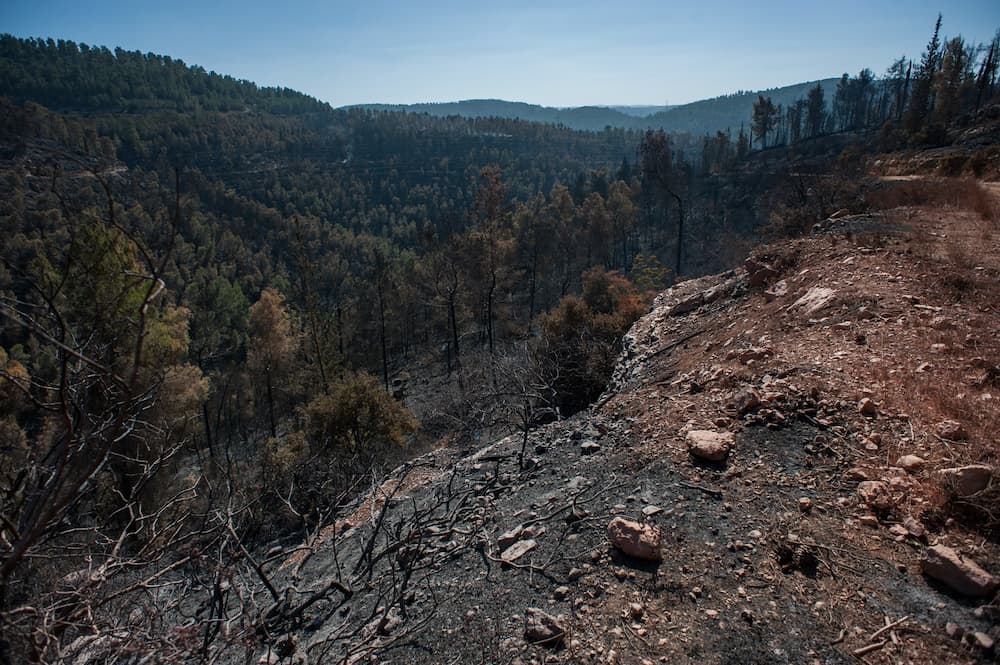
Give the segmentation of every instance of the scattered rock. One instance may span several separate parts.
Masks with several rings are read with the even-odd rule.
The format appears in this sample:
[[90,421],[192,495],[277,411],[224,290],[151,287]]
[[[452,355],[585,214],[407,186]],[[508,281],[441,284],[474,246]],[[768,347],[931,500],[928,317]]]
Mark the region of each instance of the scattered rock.
[[874,401],[866,397],[860,400],[858,404],[858,410],[863,416],[870,417],[875,417],[878,413],[878,406]]
[[662,561],[662,555],[660,549],[660,530],[652,525],[645,525],[620,517],[615,517],[607,527],[607,535],[611,543],[615,548],[628,555],[640,559],[654,561]]
[[801,513],[807,514],[811,512],[813,507],[813,502],[811,498],[807,497],[801,497],[798,501],[798,506]]
[[756,347],[752,347],[745,349],[738,349],[728,352],[725,359],[729,360],[738,359],[740,363],[745,365],[750,363],[767,359],[774,356],[774,350],[770,348]]
[[652,505],[646,505],[642,510],[643,515],[647,517],[651,517],[663,512],[663,509],[658,506]]
[[570,588],[566,586],[559,586],[554,590],[553,595],[554,599],[558,601],[563,601],[569,596],[570,592]]
[[956,640],[960,640],[963,636],[965,631],[962,627],[957,624],[952,622],[948,622],[945,626],[945,633],[952,639]]
[[780,280],[774,284],[768,289],[763,292],[767,303],[787,295],[789,289],[786,280]]
[[888,484],[882,481],[862,481],[858,486],[857,493],[862,502],[875,512],[883,515],[889,512],[894,507],[894,503],[890,489]]
[[552,647],[557,647],[564,641],[566,632],[560,621],[555,617],[537,608],[526,608],[525,613],[525,638],[531,643]]
[[965,636],[965,640],[974,646],[976,646],[988,653],[993,651],[995,644],[994,640],[990,635],[978,631],[973,633],[967,633]]
[[642,619],[644,615],[645,610],[642,604],[633,602],[629,604],[628,613],[628,617],[633,621],[638,621]]
[[897,460],[897,465],[906,471],[912,473],[920,471],[926,465],[926,460],[921,457],[916,455],[909,454],[901,457]]
[[803,315],[810,316],[831,305],[835,299],[836,293],[835,289],[824,287],[812,287],[802,296],[791,305],[790,309],[800,309]]
[[904,520],[902,524],[911,535],[916,538],[921,539],[926,538],[926,529],[920,521],[908,515]]
[[595,453],[601,450],[601,446],[597,443],[592,441],[588,441],[580,445],[581,455],[590,455]]
[[523,531],[523,525],[517,525],[517,526],[500,535],[497,539],[497,545],[501,550],[505,550],[515,543],[522,537]]
[[870,476],[866,470],[860,467],[852,467],[845,472],[844,476],[845,480],[853,482],[869,480]]
[[751,389],[745,389],[736,394],[729,405],[741,416],[758,408],[761,404],[761,400],[757,392]]
[[516,561],[532,550],[537,547],[537,543],[534,539],[520,540],[508,548],[501,554],[501,559],[506,563],[511,563]]
[[748,275],[748,282],[750,286],[755,288],[765,285],[780,275],[777,271],[768,264],[753,257],[750,257],[745,260],[744,265]]
[[968,432],[961,424],[953,420],[946,420],[939,423],[935,428],[937,435],[943,439],[951,441],[964,441],[968,439]]
[[987,488],[991,482],[993,471],[992,467],[985,465],[967,465],[967,466],[942,469],[938,471],[938,475],[943,485],[959,497],[968,497],[976,494]]
[[686,440],[690,453],[694,456],[705,461],[718,462],[725,460],[732,446],[733,438],[732,433],[706,430],[692,430],[686,434]]
[[935,545],[927,549],[921,562],[922,570],[925,575],[941,582],[955,591],[964,595],[978,597],[983,597],[991,595],[997,586],[995,578],[976,564],[973,560],[962,557],[958,551],[943,545]]

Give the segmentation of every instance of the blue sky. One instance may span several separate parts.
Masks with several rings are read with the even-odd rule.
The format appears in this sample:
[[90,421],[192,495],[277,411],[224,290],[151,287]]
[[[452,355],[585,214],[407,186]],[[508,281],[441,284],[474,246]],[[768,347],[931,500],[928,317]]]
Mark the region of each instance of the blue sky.
[[1000,25],[1000,0],[921,1],[845,0],[834,2],[660,1],[486,2],[404,2],[397,0],[282,2],[102,1],[4,0],[0,5],[0,31],[22,36],[50,37],[163,54],[265,85],[281,85],[300,90],[337,106],[351,103],[445,101],[475,98],[500,98],[556,106],[595,104],[677,104],[744,89],[760,89],[833,76],[867,67],[880,74],[899,55],[917,57],[929,38],[938,10],[944,14],[943,34],[960,34],[972,41],[988,41]]

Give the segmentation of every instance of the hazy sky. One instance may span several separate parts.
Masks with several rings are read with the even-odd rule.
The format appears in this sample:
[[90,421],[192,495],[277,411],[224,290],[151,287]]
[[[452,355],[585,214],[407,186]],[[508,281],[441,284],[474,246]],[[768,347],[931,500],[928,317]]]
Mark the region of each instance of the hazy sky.
[[897,1],[867,0],[765,2],[694,0],[688,2],[615,0],[562,2],[524,1],[403,2],[398,0],[193,2],[189,0],[156,1],[0,0],[0,31],[22,36],[52,37],[173,56],[208,69],[269,85],[282,85],[302,91],[338,106],[352,103],[446,101],[475,98],[500,98],[556,106],[595,104],[678,104],[743,89],[760,89],[851,73],[867,66],[879,74],[899,55],[917,57],[929,38],[938,11],[944,12],[943,33],[986,42],[1000,25],[1000,0]]

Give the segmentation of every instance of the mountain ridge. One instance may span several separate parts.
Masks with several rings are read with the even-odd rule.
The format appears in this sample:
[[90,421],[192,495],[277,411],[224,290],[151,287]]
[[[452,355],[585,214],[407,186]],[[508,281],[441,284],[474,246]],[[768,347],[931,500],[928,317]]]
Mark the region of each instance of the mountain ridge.
[[[374,103],[349,105],[338,108],[347,109],[358,108],[381,111],[424,113],[432,116],[499,117],[562,125],[580,131],[601,131],[608,127],[634,130],[661,129],[668,132],[703,134],[718,131],[734,131],[744,124],[748,124],[754,102],[759,94],[770,97],[775,105],[786,105],[806,96],[808,90],[818,84],[822,86],[826,97],[831,99],[839,79],[832,77],[763,90],[735,92],[680,105],[660,106],[589,105],[574,107],[553,107],[523,102],[498,99],[470,99],[448,102],[431,102],[408,104],[392,104]],[[636,110],[642,108],[657,109],[653,113],[641,114]],[[631,113],[622,109],[632,109]]]

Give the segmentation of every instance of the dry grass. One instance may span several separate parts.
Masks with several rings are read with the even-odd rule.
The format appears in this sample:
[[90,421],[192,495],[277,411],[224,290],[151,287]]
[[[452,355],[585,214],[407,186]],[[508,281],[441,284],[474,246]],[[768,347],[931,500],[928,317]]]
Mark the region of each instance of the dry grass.
[[972,211],[980,215],[983,219],[996,224],[1000,223],[1000,202],[988,188],[976,180],[969,178],[937,177],[939,178],[926,178],[891,180],[884,182],[883,186],[869,193],[867,201],[874,210],[889,210],[902,207],[946,207],[954,209]]

